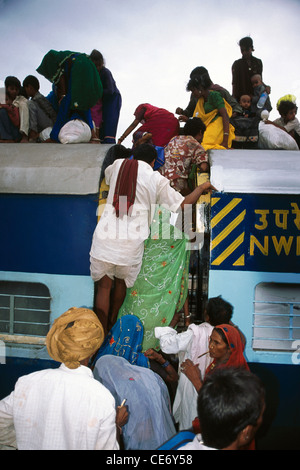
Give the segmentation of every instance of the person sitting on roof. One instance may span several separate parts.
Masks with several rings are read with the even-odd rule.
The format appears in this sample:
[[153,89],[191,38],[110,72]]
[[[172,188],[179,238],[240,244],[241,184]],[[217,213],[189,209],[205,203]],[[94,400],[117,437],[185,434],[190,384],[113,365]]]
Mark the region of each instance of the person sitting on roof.
[[34,75],[28,75],[23,81],[23,86],[25,90],[26,94],[28,98],[29,120],[29,140],[34,142],[38,140],[40,132],[47,128],[52,128],[56,120],[57,114],[49,101],[39,92],[40,86],[39,80]]
[[28,99],[24,96],[24,92],[22,89],[21,84],[18,78],[13,76],[8,76],[5,80],[6,101],[7,102],[0,104],[0,141],[5,142],[28,142],[29,123]]

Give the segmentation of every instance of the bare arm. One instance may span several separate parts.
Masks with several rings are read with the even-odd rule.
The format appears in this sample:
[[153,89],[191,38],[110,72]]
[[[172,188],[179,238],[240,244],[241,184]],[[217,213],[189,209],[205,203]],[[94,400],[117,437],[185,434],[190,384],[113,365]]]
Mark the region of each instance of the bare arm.
[[284,127],[279,125],[279,124],[274,123],[273,121],[268,120],[264,121],[265,123],[266,124],[271,124],[276,127],[288,133],[288,132]]
[[229,127],[229,118],[226,108],[220,108],[219,110],[219,114],[221,115],[223,122],[223,140],[221,144],[223,147],[228,148]]
[[117,435],[117,439],[119,443],[120,441],[120,437],[122,433],[122,427],[127,423],[128,419],[128,412],[126,404],[121,406],[118,406],[116,412],[116,421]]
[[181,205],[182,209],[184,205],[189,204],[195,204],[198,200],[201,195],[205,193],[210,192],[216,190],[214,191],[218,190],[208,181],[196,187],[191,193],[186,196]]
[[202,386],[201,372],[200,371],[198,365],[193,363],[190,359],[186,359],[181,365],[181,370],[193,384],[197,392],[199,392],[199,391]]
[[137,119],[135,119],[132,123],[125,131],[122,136],[118,139],[118,144],[122,144],[121,143],[136,127],[139,123],[140,121]]
[[163,366],[164,366],[167,375],[166,380],[170,382],[177,382],[179,377],[176,371],[172,365],[167,361],[166,361],[164,357],[156,351],[151,348],[144,352],[144,355],[150,359],[154,360]]

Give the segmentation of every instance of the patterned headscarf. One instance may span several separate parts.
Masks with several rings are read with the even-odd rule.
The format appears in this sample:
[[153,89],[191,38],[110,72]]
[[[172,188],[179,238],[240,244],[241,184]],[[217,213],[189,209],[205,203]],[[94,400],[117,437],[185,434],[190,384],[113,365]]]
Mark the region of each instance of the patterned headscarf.
[[80,361],[86,359],[95,353],[102,343],[104,338],[104,330],[97,316],[92,310],[85,308],[78,308],[72,307],[55,320],[46,338],[46,343],[49,355],[56,361],[64,363],[69,369],[77,369],[80,365]]
[[108,355],[121,356],[128,360],[131,364],[149,368],[149,360],[142,352],[142,344],[144,331],[142,322],[134,315],[126,315],[121,317],[112,328],[106,337],[95,359],[95,363],[100,356]]

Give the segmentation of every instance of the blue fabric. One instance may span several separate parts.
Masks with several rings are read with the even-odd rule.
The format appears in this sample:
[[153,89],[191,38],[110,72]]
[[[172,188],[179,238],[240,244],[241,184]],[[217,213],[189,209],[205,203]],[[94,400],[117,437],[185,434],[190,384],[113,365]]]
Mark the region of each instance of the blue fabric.
[[50,134],[50,138],[55,141],[59,142],[58,136],[60,131],[64,124],[66,124],[69,120],[69,109],[71,98],[70,92],[62,99],[59,107],[58,108],[57,118]]
[[157,152],[157,157],[155,161],[154,168],[152,169],[156,170],[162,166],[163,164],[164,166],[165,160],[164,147],[155,146],[155,148]]
[[122,105],[122,100],[121,95],[117,87],[114,79],[110,71],[106,67],[102,67],[100,71],[100,77],[102,84],[103,88],[102,105],[102,117],[103,121],[102,125],[100,129],[100,140],[104,143],[116,143],[115,140],[121,107]]
[[[53,91],[49,94],[47,98],[57,112],[57,118],[50,134],[50,138],[55,141],[59,142],[58,136],[61,129],[66,123],[70,121],[75,119],[79,119],[87,123],[91,129],[93,129],[93,125],[91,113],[90,109],[86,111],[79,111],[77,112],[71,109],[71,89],[72,73],[72,69],[71,69],[68,86],[68,93],[64,96],[59,105],[55,91],[55,87],[53,84]],[[66,70],[66,75],[68,72],[67,67],[69,66],[66,62],[65,66]]]
[[106,337],[97,354],[94,362],[98,360],[101,356],[108,355],[120,356],[125,358],[129,363],[143,367],[149,368],[150,364],[148,359],[142,352],[142,344],[144,332],[143,326],[140,320],[135,315],[125,315],[118,320]]
[[[164,165],[165,161],[164,147],[162,147],[154,146],[157,152],[157,157],[154,164],[153,170],[157,170],[159,168],[163,165]],[[134,157],[132,156],[128,159],[132,159]]]
[[103,123],[100,129],[100,138],[103,143],[115,143],[115,138],[119,119],[120,111],[122,103],[121,95],[119,93],[115,93],[107,97],[105,101],[103,98],[102,107],[102,115]]
[[178,432],[175,436],[174,436],[158,448],[157,450],[176,450],[183,446],[189,442],[193,441],[195,437],[195,433],[191,431],[187,430]]
[[68,93],[62,100],[59,108],[56,121],[51,131],[50,138],[58,142],[59,142],[59,133],[62,127],[68,122],[72,120],[78,119],[83,121],[87,123],[92,130],[93,127],[91,115],[91,111],[90,110],[83,112],[84,111],[78,112],[70,112],[71,93]]
[[129,413],[126,425],[122,427],[123,433],[124,450],[154,450],[173,436],[176,432],[171,412],[171,408],[169,395],[167,387],[161,377],[149,369],[130,364],[127,360],[121,357],[111,356],[100,357],[96,363],[94,371],[94,377],[102,383],[111,393],[115,399],[116,406],[120,406],[123,400],[126,399],[126,404]]

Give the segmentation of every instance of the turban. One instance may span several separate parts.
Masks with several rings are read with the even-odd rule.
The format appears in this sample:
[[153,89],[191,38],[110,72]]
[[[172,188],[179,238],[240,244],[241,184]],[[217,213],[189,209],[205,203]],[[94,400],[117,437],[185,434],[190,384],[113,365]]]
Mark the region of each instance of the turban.
[[56,361],[64,363],[69,369],[75,369],[79,367],[81,361],[89,357],[100,348],[104,338],[104,330],[97,316],[92,310],[85,308],[78,308],[72,307],[55,320],[52,327],[48,333],[46,339],[46,343],[49,355]]

